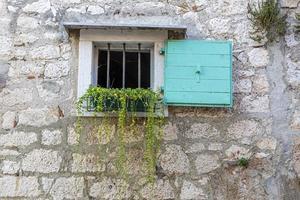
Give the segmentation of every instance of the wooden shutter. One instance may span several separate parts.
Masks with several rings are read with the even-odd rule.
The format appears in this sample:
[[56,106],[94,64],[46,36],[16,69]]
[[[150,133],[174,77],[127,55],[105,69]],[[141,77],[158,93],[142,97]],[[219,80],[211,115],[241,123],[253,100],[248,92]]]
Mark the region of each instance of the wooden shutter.
[[176,106],[219,107],[232,107],[232,46],[231,42],[210,41],[190,40],[168,40],[165,45],[165,63],[164,86],[164,104]]

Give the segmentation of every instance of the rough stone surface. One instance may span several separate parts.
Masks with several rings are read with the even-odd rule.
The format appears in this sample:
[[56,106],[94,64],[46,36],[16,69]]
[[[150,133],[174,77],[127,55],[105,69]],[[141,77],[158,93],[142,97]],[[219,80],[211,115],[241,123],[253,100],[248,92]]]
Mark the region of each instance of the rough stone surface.
[[277,145],[277,142],[275,138],[261,138],[257,143],[257,147],[264,150],[275,150]]
[[214,137],[218,135],[220,135],[219,134],[218,130],[210,125],[211,124],[205,123],[197,123],[192,125],[190,130],[189,130],[185,133],[185,137],[193,139],[198,138],[207,138]]
[[60,155],[57,151],[48,150],[40,149],[36,149],[29,153],[23,158],[21,167],[23,171],[37,172],[44,173],[56,172],[60,169],[60,165],[62,161],[62,159]]
[[45,68],[45,72],[44,73],[46,78],[59,78],[68,75],[70,68],[67,62],[63,61],[65,62],[53,63],[51,63],[47,64]]
[[42,133],[42,144],[47,145],[57,145],[61,143],[62,139],[62,132],[59,130],[53,130],[55,131],[47,130],[43,130]]
[[295,130],[300,130],[300,111],[297,110],[297,112],[296,110],[292,118],[291,128]]
[[199,199],[201,199],[201,198],[204,194],[203,195],[203,190],[200,188],[196,187],[193,183],[186,181],[184,181],[183,184],[181,191],[180,198],[182,200]]
[[22,147],[27,146],[37,141],[37,137],[36,133],[32,132],[21,132],[16,131],[6,134],[0,134],[0,146],[9,147]]
[[91,154],[83,155],[77,154],[73,154],[73,161],[71,166],[71,170],[74,172],[101,172],[105,169],[98,156]]
[[256,121],[252,120],[244,120],[236,122],[229,126],[228,131],[229,136],[235,139],[240,139],[240,138],[257,136],[260,132],[259,124]]
[[24,12],[29,13],[39,13],[41,14],[46,12],[50,10],[51,7],[50,4],[49,0],[40,0],[31,4],[27,4],[23,9]]
[[131,192],[129,190],[129,186],[125,181],[121,180],[113,180],[109,178],[106,178],[101,181],[102,182],[97,182],[92,185],[90,190],[89,193],[92,197],[96,198],[111,199],[125,199],[130,197],[131,196]]
[[60,177],[54,181],[53,185],[49,193],[53,198],[54,200],[73,199],[79,199],[83,197],[84,185],[84,179],[80,177]]
[[255,48],[248,53],[249,58],[249,62],[250,62],[252,66],[257,67],[266,67],[268,65],[269,61],[268,51],[266,49],[262,48]]
[[281,1],[281,5],[282,7],[293,8],[297,8],[297,4],[298,5],[300,1],[298,0],[283,0]]
[[0,177],[0,197],[37,197],[41,192],[39,189],[39,185],[37,177],[23,177],[7,176],[4,176]]
[[159,199],[174,199],[175,197],[174,190],[170,184],[169,181],[166,180],[166,181],[160,179],[155,183],[153,187],[150,185],[148,185],[141,190],[141,196],[146,199],[154,199],[152,198]]
[[269,106],[270,103],[269,98],[268,96],[246,96],[246,97],[242,99],[241,104],[240,106],[243,111],[251,113],[264,113],[269,112],[270,107]]
[[42,46],[31,50],[30,53],[30,57],[33,59],[54,59],[59,57],[60,55],[60,51],[59,47],[52,45],[45,45],[47,46]]
[[164,140],[175,140],[179,137],[177,137],[178,131],[178,129],[176,125],[171,123],[169,123],[165,126],[164,131]]
[[202,151],[206,148],[205,147],[202,143],[195,143],[191,145],[189,143],[186,148],[185,153],[194,153]]
[[225,153],[227,157],[228,161],[229,160],[235,161],[241,158],[249,158],[251,154],[250,155],[249,150],[243,147],[238,146],[236,145],[232,145],[230,148],[225,151]]
[[2,119],[2,128],[5,129],[11,129],[15,127],[17,122],[16,121],[16,113],[14,112],[9,111],[5,113],[2,117],[3,121]]
[[183,152],[181,147],[177,145],[171,145],[167,147],[166,146],[166,150],[160,157],[160,164],[163,170],[167,172],[169,174],[177,174],[188,173],[190,169],[189,162],[189,160],[186,154]]
[[217,155],[213,154],[212,155],[208,154],[201,154],[199,155],[198,155],[195,161],[195,166],[198,174],[203,174],[208,173],[220,167],[219,159]]
[[55,110],[51,110],[47,108],[35,109],[37,108],[30,108],[26,110],[20,112],[19,117],[19,121],[18,125],[33,126],[39,127],[41,126],[48,125],[57,121],[58,119],[57,113],[54,112],[56,112]]
[[6,160],[4,162],[3,160],[2,166],[3,164],[2,169],[3,174],[15,174],[19,171],[20,167],[20,163],[12,161]]

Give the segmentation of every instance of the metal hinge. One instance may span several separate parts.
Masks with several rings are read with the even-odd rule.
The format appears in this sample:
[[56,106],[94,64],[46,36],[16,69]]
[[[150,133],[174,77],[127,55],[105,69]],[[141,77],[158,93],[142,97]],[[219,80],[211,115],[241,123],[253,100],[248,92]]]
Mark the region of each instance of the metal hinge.
[[165,53],[165,49],[163,48],[161,48],[159,52],[160,55],[164,55]]

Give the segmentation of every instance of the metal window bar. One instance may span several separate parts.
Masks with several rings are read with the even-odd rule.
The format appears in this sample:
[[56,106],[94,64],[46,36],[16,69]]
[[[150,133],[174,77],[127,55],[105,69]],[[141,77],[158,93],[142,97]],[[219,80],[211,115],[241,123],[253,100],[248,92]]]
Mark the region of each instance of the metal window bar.
[[123,70],[122,79],[122,87],[125,88],[125,77],[126,63],[126,45],[127,44],[123,43],[123,68],[122,72]]
[[141,45],[139,42],[138,47],[138,88],[142,87],[141,86]]
[[107,46],[108,47],[107,54],[107,85],[106,83],[107,88],[110,88],[110,43],[108,43]]

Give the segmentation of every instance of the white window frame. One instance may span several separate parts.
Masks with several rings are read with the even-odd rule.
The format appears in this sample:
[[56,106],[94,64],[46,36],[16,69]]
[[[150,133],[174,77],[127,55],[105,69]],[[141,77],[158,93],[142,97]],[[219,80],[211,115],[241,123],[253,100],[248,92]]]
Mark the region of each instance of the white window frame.
[[[137,30],[95,29],[80,29],[79,48],[79,56],[78,77],[78,81],[77,98],[80,98],[87,90],[91,85],[97,85],[97,58],[98,60],[97,51],[97,47],[95,47],[95,43],[99,42],[103,43],[104,42],[111,43],[115,42],[134,43],[153,43],[153,48],[151,51],[151,89],[154,91],[160,91],[163,86],[164,80],[164,56],[159,53],[164,46],[164,42],[168,39],[168,30]],[[167,106],[164,110],[164,115],[167,116]],[[87,116],[89,114],[83,114]]]

